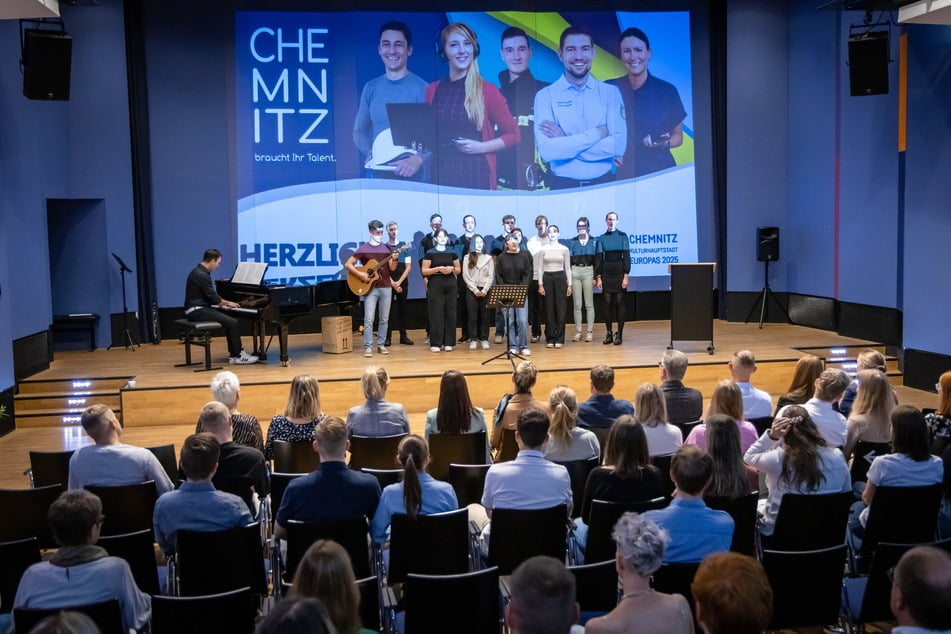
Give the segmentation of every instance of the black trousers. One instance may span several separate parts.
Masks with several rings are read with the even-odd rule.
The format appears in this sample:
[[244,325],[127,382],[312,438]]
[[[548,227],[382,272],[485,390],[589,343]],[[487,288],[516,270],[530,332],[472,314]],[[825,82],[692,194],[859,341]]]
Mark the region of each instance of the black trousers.
[[532,337],[541,337],[541,324],[544,311],[543,297],[538,294],[538,281],[532,280],[529,284],[527,299],[528,311],[528,320]]
[[565,343],[565,337],[564,326],[567,313],[567,278],[564,271],[543,272],[542,283],[545,290],[544,301],[546,316],[546,325],[545,329],[546,343]]
[[242,346],[240,337],[239,320],[219,310],[212,308],[200,308],[189,313],[186,317],[190,322],[199,322],[204,321],[220,323],[225,331],[228,343],[229,357],[236,357],[240,355],[242,350]]
[[409,276],[401,283],[402,292],[398,293],[393,289],[391,314],[390,312],[389,334],[397,330],[404,338],[406,335],[406,314],[408,303],[408,296]]
[[451,275],[431,275],[429,279],[427,291],[430,343],[430,347],[449,346],[456,345],[455,339],[457,287],[455,277]]
[[476,338],[475,332],[470,330],[469,326],[468,305],[467,297],[469,292],[461,273],[457,278],[457,295],[458,299],[457,310],[458,325],[460,326],[462,332],[462,336],[474,339]]
[[472,292],[467,289],[465,295],[468,316],[467,317],[468,335],[472,340],[487,341],[489,329],[489,312],[487,307],[488,297],[476,297]]

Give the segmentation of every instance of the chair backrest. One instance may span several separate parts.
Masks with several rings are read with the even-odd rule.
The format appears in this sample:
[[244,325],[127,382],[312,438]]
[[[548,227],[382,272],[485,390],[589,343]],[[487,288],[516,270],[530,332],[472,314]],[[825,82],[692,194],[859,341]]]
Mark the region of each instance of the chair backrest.
[[306,440],[297,441],[276,441],[272,444],[274,471],[284,473],[307,473],[316,469],[319,464],[319,457],[313,449],[313,442]]
[[481,464],[486,462],[486,451],[487,443],[485,429],[475,433],[455,434],[431,434],[428,440],[430,448],[431,460],[428,471],[431,476],[439,480],[446,481],[449,477],[449,467],[451,463],[462,464]]
[[588,477],[593,469],[600,464],[600,458],[589,458],[591,459],[562,462],[555,463],[565,467],[569,474],[573,500],[572,518],[580,516],[583,502],[585,487]]
[[35,537],[0,543],[0,613],[7,613],[11,611],[15,595],[21,578],[26,569],[33,564],[40,562],[41,558],[38,543]]
[[619,597],[618,586],[618,577],[615,565],[615,559],[577,566],[569,566],[568,570],[574,575],[576,582],[576,599],[582,613],[589,612],[609,612],[617,606]]
[[374,469],[365,467],[361,469],[361,471],[377,478],[381,489],[392,484],[398,483],[402,480],[404,473],[404,469]]
[[453,511],[429,515],[419,515],[412,521],[404,514],[396,514],[392,516],[389,565],[386,577],[390,585],[404,581],[408,573],[429,574],[457,574],[469,571],[469,534],[467,509],[463,508]]
[[844,567],[848,547],[844,544],[823,549],[806,551],[784,551],[764,550],[762,562],[774,594],[773,614],[769,630],[801,628],[811,626],[823,626],[837,621],[840,613]]
[[501,441],[495,462],[502,462],[514,460],[517,455],[519,450],[515,437],[515,429],[503,429]]
[[844,543],[847,522],[850,506],[853,500],[853,495],[850,491],[827,494],[785,494],[782,498],[772,536],[763,542],[771,549],[785,551],[813,550],[826,548]]
[[399,442],[408,434],[400,434],[387,436],[374,437],[358,436],[354,435],[350,439],[350,468],[356,470],[366,467],[380,469],[391,469],[397,466],[396,458]]
[[204,634],[210,632],[225,632],[237,634],[250,634],[254,632],[256,612],[251,588],[244,587],[234,590],[216,594],[185,597],[177,597],[152,595],[152,606],[151,634]]
[[219,531],[193,531],[181,529],[177,532],[175,556],[181,596],[197,596],[226,592],[248,586],[254,594],[264,595],[268,593],[259,523],[254,523],[246,526]]
[[24,608],[17,608],[13,609],[15,632],[30,632],[37,623],[48,616],[52,616],[64,611],[80,612],[90,617],[96,624],[102,634],[125,634],[118,599],[113,599],[103,602],[46,609]]
[[379,581],[377,576],[373,575],[365,578],[356,580],[356,584],[360,595],[360,605],[359,609],[360,613],[362,627],[377,632],[381,632],[382,615],[380,607],[380,594]]
[[239,497],[244,501],[253,517],[256,515],[256,509],[254,503],[254,479],[242,476],[234,477],[219,477],[217,474],[213,479],[213,484],[217,490],[233,494]]
[[102,501],[103,513],[108,519],[102,524],[101,535],[117,535],[134,532],[146,529],[153,529],[153,514],[157,495],[154,480],[145,482],[118,486],[86,486],[85,489],[98,496]]
[[433,634],[451,631],[457,634],[497,634],[500,630],[501,613],[499,591],[499,568],[491,567],[479,571],[455,575],[424,575],[410,574],[407,578],[405,589],[406,613],[406,631],[416,634]]
[[690,607],[691,614],[694,618],[694,631],[700,631],[697,625],[696,618],[695,601],[690,587],[700,563],[670,563],[662,566],[653,575],[653,586],[656,591],[667,593],[678,593],[685,597]]
[[287,487],[291,480],[306,474],[302,473],[289,473],[273,472],[270,477],[270,484],[271,490],[270,494],[271,502],[270,506],[272,517],[270,518],[272,522],[275,520]]
[[[890,609],[890,598],[892,587],[892,583],[888,576],[889,570],[896,566],[899,560],[905,553],[917,544],[903,544],[879,542],[874,551],[864,586],[864,592],[861,597],[861,601],[855,603],[860,606],[858,612],[852,614],[853,622],[871,622],[893,620],[894,617]],[[850,597],[849,604],[853,603]]]
[[65,489],[68,483],[69,462],[75,450],[50,452],[29,451],[32,483],[33,487],[42,487],[59,484]]
[[873,460],[878,456],[892,453],[891,444],[886,442],[870,442],[859,440],[856,444],[853,450],[853,454],[850,469],[850,475],[853,483],[867,481],[867,473]]
[[560,561],[565,561],[567,545],[567,505],[562,504],[554,507],[535,510],[493,509],[488,554],[488,562],[490,566],[498,566],[500,575],[510,575],[519,564],[531,557],[538,555],[548,555]]
[[706,505],[712,509],[723,510],[730,514],[734,521],[734,533],[731,545],[731,551],[748,555],[755,556],[757,508],[759,493],[755,491],[744,496],[734,499],[723,497],[713,497],[705,498]]
[[0,542],[14,541],[30,537],[36,537],[40,548],[52,548],[56,547],[47,518],[49,507],[62,493],[64,485],[53,484],[31,489],[0,489],[0,508],[9,509],[10,514],[0,525]]
[[772,424],[774,417],[772,416],[764,416],[762,417],[757,417],[749,419],[747,422],[751,423],[756,429],[758,435],[762,435]]
[[600,500],[592,500],[585,553],[585,561],[591,563],[614,560],[616,552],[616,546],[611,536],[614,526],[619,518],[626,512],[641,512],[665,507],[669,501],[665,498],[657,498],[652,500],[636,503],[619,503]]
[[607,445],[607,441],[610,434],[611,428],[609,427],[595,427],[593,428],[586,428],[590,431],[594,433],[598,440],[601,451],[602,460]]
[[664,455],[652,456],[650,459],[651,464],[655,466],[660,472],[662,489],[665,497],[671,498],[675,489],[675,485],[670,476],[670,472],[671,462],[674,454],[666,454]]
[[703,423],[703,419],[699,419],[691,421],[679,423],[672,423],[681,430],[683,440],[686,440],[692,430],[697,426]]
[[167,444],[148,448],[147,449],[152,452],[159,461],[169,478],[171,482],[175,483],[180,480],[178,469],[178,462],[174,444]]
[[315,542],[321,539],[326,539],[334,541],[341,545],[350,556],[355,578],[360,579],[371,575],[370,556],[368,542],[368,526],[366,516],[357,517],[313,523],[290,520],[287,526],[287,548],[284,574],[285,580],[291,581],[299,563],[309,547]]
[[491,465],[475,464],[450,464],[449,471],[449,481],[455,491],[460,508],[472,503],[481,503],[486,475]]
[[156,565],[154,539],[151,528],[135,532],[119,535],[100,537],[97,545],[105,549],[109,555],[124,559],[129,565],[134,579],[141,592],[148,594],[159,594],[158,570]]
[[874,551],[879,542],[910,544],[920,544],[934,541],[937,524],[938,511],[943,493],[943,483],[938,483],[930,486],[908,487],[877,486],[870,507],[864,533],[860,554],[865,557]]

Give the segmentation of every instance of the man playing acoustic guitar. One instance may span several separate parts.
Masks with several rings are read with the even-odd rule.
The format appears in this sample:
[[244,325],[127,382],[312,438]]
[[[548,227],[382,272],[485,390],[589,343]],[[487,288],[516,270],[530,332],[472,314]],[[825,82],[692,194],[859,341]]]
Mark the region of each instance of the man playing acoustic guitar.
[[[361,245],[347,261],[344,265],[351,280],[355,277],[364,283],[372,282],[370,289],[366,293],[364,299],[364,357],[373,357],[373,331],[374,319],[378,309],[379,317],[377,340],[377,351],[381,354],[390,354],[385,344],[388,332],[388,321],[392,298],[391,272],[397,268],[398,251],[394,253],[383,241],[383,223],[377,219],[368,222],[369,240]],[[378,262],[383,263],[385,259],[389,260],[382,266],[376,266]],[[363,269],[376,269],[368,273]],[[361,267],[356,266],[357,261],[361,263]]]

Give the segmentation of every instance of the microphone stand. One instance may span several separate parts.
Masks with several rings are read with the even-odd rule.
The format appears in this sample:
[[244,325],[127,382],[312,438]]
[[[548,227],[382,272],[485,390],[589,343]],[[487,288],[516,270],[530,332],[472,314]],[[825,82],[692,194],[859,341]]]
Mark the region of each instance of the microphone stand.
[[[126,349],[131,348],[133,352],[136,346],[140,346],[129,327],[128,326],[128,313],[126,293],[126,289],[125,274],[133,272],[118,255],[112,253],[120,268],[120,272],[123,304],[123,311],[122,315],[123,329],[120,339]],[[111,343],[107,350],[109,350],[113,347],[114,343]]]

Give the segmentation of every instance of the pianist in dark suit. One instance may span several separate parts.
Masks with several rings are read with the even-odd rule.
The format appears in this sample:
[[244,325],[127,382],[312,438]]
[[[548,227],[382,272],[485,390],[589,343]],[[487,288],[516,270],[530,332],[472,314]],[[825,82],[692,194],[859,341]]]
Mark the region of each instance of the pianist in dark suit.
[[233,364],[252,364],[258,362],[258,357],[247,353],[242,348],[239,329],[239,323],[237,319],[213,307],[238,308],[239,304],[221,298],[216,291],[210,274],[220,266],[222,256],[218,249],[207,249],[202,260],[189,274],[186,282],[184,306],[186,318],[191,322],[208,321],[221,323],[227,337],[229,353],[229,362]]

